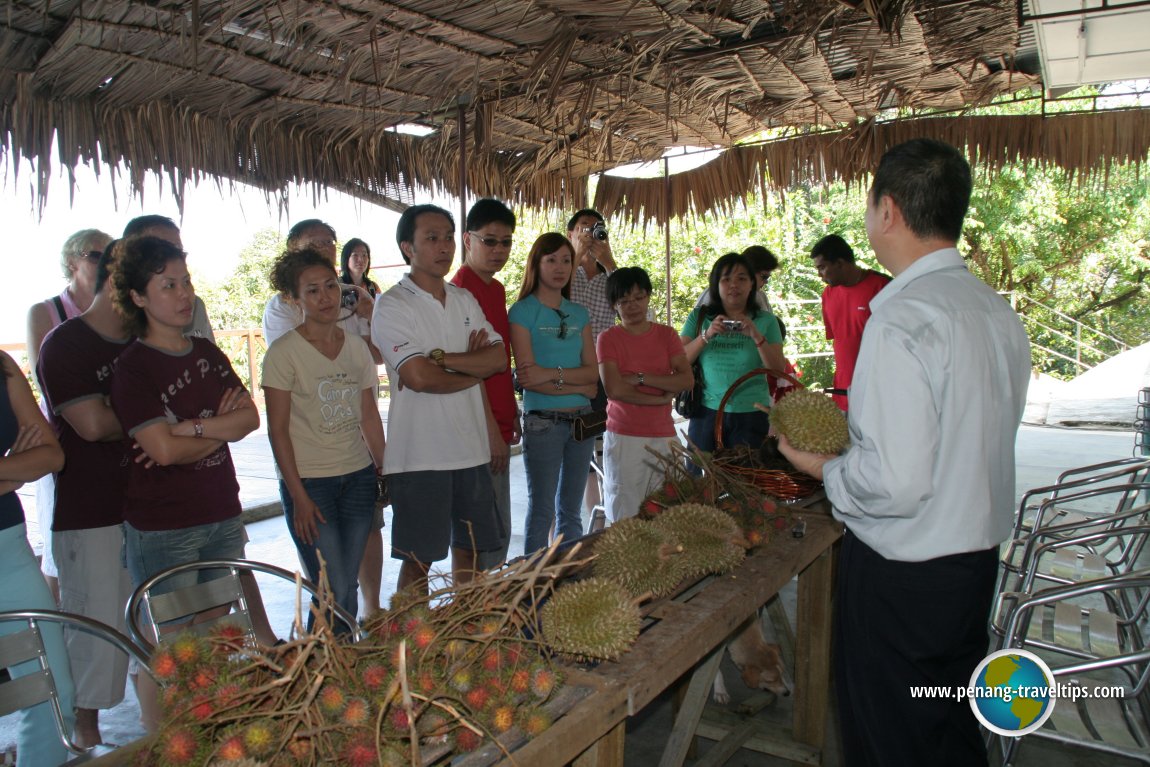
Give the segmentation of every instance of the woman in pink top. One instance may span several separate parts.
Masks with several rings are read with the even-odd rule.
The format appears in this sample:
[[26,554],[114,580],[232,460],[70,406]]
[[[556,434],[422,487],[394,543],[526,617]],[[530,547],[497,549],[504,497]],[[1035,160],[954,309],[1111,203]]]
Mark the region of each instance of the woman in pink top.
[[597,345],[600,373],[608,398],[608,417],[604,448],[606,509],[612,521],[636,515],[642,500],[662,476],[662,467],[648,449],[667,455],[675,435],[671,412],[671,403],[676,393],[694,385],[691,367],[677,333],[673,328],[648,320],[648,311],[652,286],[648,274],[639,267],[625,267],[611,273],[606,285],[607,299],[623,322],[599,334]]

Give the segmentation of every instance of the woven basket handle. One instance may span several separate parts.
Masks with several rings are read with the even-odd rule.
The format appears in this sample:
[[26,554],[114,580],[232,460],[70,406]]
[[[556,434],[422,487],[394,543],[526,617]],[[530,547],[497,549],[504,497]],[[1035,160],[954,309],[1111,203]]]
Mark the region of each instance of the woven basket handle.
[[722,428],[724,410],[730,399],[738,388],[747,381],[757,376],[764,375],[785,380],[800,388],[806,388],[802,382],[790,374],[769,368],[755,368],[736,379],[726,391],[720,403],[715,422],[715,439],[716,449],[723,449]]

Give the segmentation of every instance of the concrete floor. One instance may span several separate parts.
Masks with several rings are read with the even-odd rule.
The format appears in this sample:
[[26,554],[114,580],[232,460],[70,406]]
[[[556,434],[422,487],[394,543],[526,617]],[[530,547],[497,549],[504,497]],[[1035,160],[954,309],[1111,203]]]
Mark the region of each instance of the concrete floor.
[[[1050,483],[1065,468],[1131,455],[1133,443],[1132,432],[1023,426],[1019,433],[1016,450],[1019,494],[1031,487]],[[278,503],[276,482],[265,433],[257,432],[233,448],[245,509]],[[656,764],[672,727],[671,703],[666,695],[628,721],[626,764],[639,766]],[[298,567],[295,552],[281,515],[248,524],[248,557],[294,569]],[[1096,754],[1057,746],[1034,738],[1026,738],[1015,763],[1023,767],[1072,767],[1102,764],[1124,765],[1128,762],[1111,759],[1101,761]],[[102,716],[104,737],[108,742],[124,744],[143,735],[138,722],[138,707],[129,687],[125,702]],[[293,615],[294,593],[280,582],[260,583],[273,625],[283,636],[288,632]],[[511,464],[513,513],[512,556],[522,553],[526,489],[522,457],[513,457]],[[756,715],[764,730],[786,727],[791,719],[790,699],[783,698]],[[744,749],[725,763],[750,767],[769,767],[793,763]],[[731,712],[752,693],[742,686],[729,658],[724,660],[724,670],[733,701],[726,708]],[[822,763],[832,767],[841,763],[833,714],[828,711],[828,742]],[[13,716],[0,718],[0,765],[15,739]],[[398,575],[398,561],[390,559],[385,531],[384,599],[392,592]],[[795,606],[794,582],[780,594],[793,625]],[[700,738],[699,757],[705,756],[712,743]],[[35,508],[26,496],[25,508]],[[716,706],[713,715],[723,715]],[[385,522],[390,526],[389,509]]]

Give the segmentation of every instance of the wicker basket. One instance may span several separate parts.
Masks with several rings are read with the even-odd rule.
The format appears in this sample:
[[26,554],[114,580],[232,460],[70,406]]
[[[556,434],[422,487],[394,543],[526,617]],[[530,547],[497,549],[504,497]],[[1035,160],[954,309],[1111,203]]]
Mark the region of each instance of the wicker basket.
[[[767,494],[783,500],[795,500],[809,496],[821,488],[822,483],[806,474],[795,470],[785,470],[743,466],[731,463],[724,468],[751,483]],[[800,388],[805,388],[803,383],[790,374],[767,368],[756,368],[739,377],[725,392],[716,415],[715,424],[715,435],[716,455],[724,448],[722,438],[724,410],[731,397],[741,385],[755,377],[765,375],[783,379]]]

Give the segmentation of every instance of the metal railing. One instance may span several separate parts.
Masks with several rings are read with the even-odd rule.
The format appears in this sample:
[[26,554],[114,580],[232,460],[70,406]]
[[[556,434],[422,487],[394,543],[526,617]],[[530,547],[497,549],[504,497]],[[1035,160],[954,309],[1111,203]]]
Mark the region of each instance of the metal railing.
[[[1130,348],[1126,342],[1089,325],[1045,303],[1012,291],[1000,293],[1019,314],[1031,341],[1033,362],[1036,370],[1071,378]],[[784,352],[792,360],[833,357],[831,342],[825,339],[825,331],[821,321],[821,299],[790,299],[772,301],[772,306],[787,325],[788,334]]]

